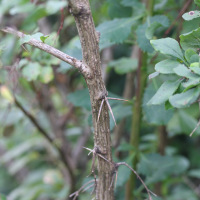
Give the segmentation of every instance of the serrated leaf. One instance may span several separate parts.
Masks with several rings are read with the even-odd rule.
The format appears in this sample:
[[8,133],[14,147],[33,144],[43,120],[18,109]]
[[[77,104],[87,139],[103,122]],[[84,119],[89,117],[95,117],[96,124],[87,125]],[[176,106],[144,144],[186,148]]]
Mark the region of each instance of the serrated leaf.
[[195,73],[199,75],[200,75],[200,69],[199,62],[194,62],[196,63],[192,63],[190,66],[190,69]]
[[151,40],[150,41],[150,42],[154,49],[162,53],[163,54],[177,58],[181,60],[185,63],[186,62],[184,58],[180,47],[177,41],[171,38],[163,38],[165,39]]
[[200,28],[199,28],[197,29],[196,29],[188,33],[180,35],[180,43],[182,48],[186,51],[188,49],[192,49],[196,51],[197,51],[200,45],[199,34],[200,36]]
[[160,73],[165,74],[174,74],[174,73],[173,69],[181,65],[183,65],[178,62],[178,61],[168,59],[164,60],[160,62],[155,65],[155,70]]
[[26,35],[22,37],[19,39],[20,46],[21,45],[24,43],[26,43],[30,41],[32,37],[30,35]]
[[200,90],[197,86],[196,88],[191,89],[185,92],[180,94],[176,94],[170,97],[169,100],[172,105],[177,108],[184,108],[188,107],[193,103],[196,101],[199,96],[200,92]]
[[104,44],[109,42],[109,43],[113,44],[122,43],[129,35],[130,34],[132,25],[139,19],[144,15],[140,15],[138,16],[129,18],[113,19],[115,20],[105,22],[99,25],[99,26],[95,29],[101,33],[100,40],[100,46],[104,46]]
[[187,61],[190,63],[190,60],[193,55],[197,55],[196,51],[195,51],[192,49],[187,49],[185,52],[185,56]]
[[44,44],[45,42],[45,40],[50,36],[48,35],[46,36],[41,36],[40,39]]
[[123,6],[119,0],[111,1],[113,0],[109,1],[108,2],[108,13],[110,18],[113,19],[118,18],[122,18],[131,17],[132,15],[133,10],[132,8]]
[[113,61],[111,61],[108,65],[108,67],[114,67],[116,72],[116,73],[121,74],[119,75],[125,74],[129,72],[134,71],[137,69],[138,62],[137,59],[125,58],[126,57]]
[[23,76],[29,81],[31,81],[36,80],[39,75],[41,70],[41,65],[40,67],[39,63],[33,62],[29,62],[28,65],[27,64],[24,68],[23,66],[22,72]]
[[174,93],[177,89],[182,81],[183,80],[178,80],[174,82],[172,81],[167,81],[163,83],[156,93],[150,100],[147,104],[148,105],[157,105],[163,103],[168,100],[170,96],[174,94]]
[[191,70],[187,68],[187,67],[182,64],[182,65],[179,66],[173,69],[175,73],[179,76],[184,77],[191,79],[195,79],[200,78],[199,76],[191,72]]
[[138,165],[138,173],[140,173],[147,176],[147,180],[145,182],[147,185],[151,183],[157,182],[163,180],[168,176],[172,174],[178,175],[183,173],[187,170],[189,166],[189,162],[188,159],[182,156],[180,156],[172,157],[168,155],[162,156],[158,154],[153,153],[151,154],[146,154],[144,158],[143,156]]
[[163,25],[155,21],[146,29],[145,34],[147,38],[148,40],[149,38],[149,40],[153,38],[155,30]]
[[143,51],[148,51],[146,52],[152,53],[153,51],[153,49],[150,43],[149,38],[148,40],[145,34],[147,28],[154,22],[160,23],[162,26],[167,27],[169,26],[169,21],[167,17],[163,15],[156,15],[152,17],[148,17],[147,21],[143,24],[139,26],[138,27],[136,31],[137,37],[137,42],[139,46]]
[[197,10],[193,11],[192,11],[185,13],[182,15],[183,19],[188,21],[193,19],[196,18],[200,17],[200,11],[195,11]]

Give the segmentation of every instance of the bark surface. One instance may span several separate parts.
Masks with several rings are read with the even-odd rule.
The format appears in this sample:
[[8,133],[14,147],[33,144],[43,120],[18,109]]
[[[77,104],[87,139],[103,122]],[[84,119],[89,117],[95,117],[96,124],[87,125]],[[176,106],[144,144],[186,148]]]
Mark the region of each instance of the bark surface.
[[[91,103],[92,111],[93,128],[94,138],[94,148],[106,158],[112,163],[111,143],[108,108],[105,102],[103,106],[98,124],[97,122],[98,114],[101,102],[108,94],[106,90],[105,85],[103,81],[101,70],[101,65],[99,49],[99,33],[95,29],[95,28],[88,0],[69,0],[69,8],[72,15],[74,16],[80,39],[82,48],[83,60],[83,64],[87,65],[91,71],[91,76],[87,77],[84,75],[89,91]],[[113,185],[109,190],[114,172],[113,166],[109,163],[102,159],[103,158],[98,157],[98,181],[96,193],[96,199],[101,200],[113,200],[114,196]]]

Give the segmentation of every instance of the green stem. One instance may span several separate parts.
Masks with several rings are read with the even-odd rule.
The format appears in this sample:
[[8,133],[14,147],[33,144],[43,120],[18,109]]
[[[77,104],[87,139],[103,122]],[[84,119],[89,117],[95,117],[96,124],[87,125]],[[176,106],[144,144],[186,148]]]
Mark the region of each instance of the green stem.
[[[130,140],[130,145],[134,146],[134,150],[137,153],[132,163],[134,169],[136,169],[136,166],[138,162],[138,158],[137,154],[138,154],[139,141],[139,137],[141,128],[142,110],[142,101],[144,90],[146,86],[147,76],[148,78],[147,69],[147,60],[148,56],[146,52],[142,52],[140,49],[139,57],[139,61],[137,78],[138,84],[137,83],[136,97],[133,109],[133,113],[132,124]],[[126,200],[136,200],[136,198],[134,194],[134,192],[136,189],[136,176],[133,174],[131,174],[130,178],[127,184],[126,191]],[[147,7],[147,9],[149,16],[153,16],[153,9],[155,0],[148,0]],[[133,152],[133,150],[129,152],[130,156]]]

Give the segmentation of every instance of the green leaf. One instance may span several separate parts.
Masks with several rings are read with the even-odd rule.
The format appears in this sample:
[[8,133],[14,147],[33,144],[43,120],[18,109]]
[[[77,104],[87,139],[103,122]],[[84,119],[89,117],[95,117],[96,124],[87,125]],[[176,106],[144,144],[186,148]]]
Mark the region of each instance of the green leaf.
[[163,25],[155,21],[146,29],[145,34],[147,38],[148,40],[149,38],[149,40],[153,38],[155,30]]
[[181,174],[185,172],[188,168],[189,167],[189,163],[187,159],[183,157],[175,156],[177,157],[172,157],[168,155],[164,156],[162,156],[158,154],[153,153],[151,154],[147,154],[141,158],[141,160],[138,165],[138,173],[140,173],[146,176],[147,176],[147,180],[145,182],[147,185],[151,183],[157,182],[163,180],[167,178],[167,176],[174,174]]
[[54,1],[50,0],[52,1],[47,1],[45,8],[46,6],[46,12],[51,15],[52,14],[58,13],[57,12],[61,9],[67,6],[67,1]]
[[168,59],[164,60],[160,62],[155,65],[155,70],[160,73],[165,74],[172,74],[174,73],[173,69],[181,65],[183,65],[178,62],[178,61]]
[[30,41],[32,37],[30,35],[26,35],[22,37],[19,39],[20,46],[21,45],[24,43],[26,43]]
[[182,86],[186,88],[182,91],[185,92],[191,88],[199,84],[200,84],[200,76],[199,78],[193,79],[192,79],[187,80],[187,82],[182,83]]
[[82,90],[78,90],[72,93],[68,94],[67,99],[76,106],[78,107],[82,107],[88,110],[91,110],[91,105],[90,100],[89,93],[88,89],[84,89]]
[[41,41],[41,36],[42,38],[43,34],[39,32],[37,33],[36,33],[32,35],[31,34],[31,38],[33,38],[39,41]]
[[174,82],[172,81],[167,81],[163,83],[156,93],[150,100],[147,104],[148,105],[155,105],[160,104],[168,100],[170,96],[172,96],[175,92],[179,86],[182,81],[183,80],[178,80]]
[[183,19],[188,21],[193,19],[196,18],[200,17],[200,11],[194,10],[196,11],[192,11],[185,13],[182,15]]
[[168,99],[165,103],[165,109],[168,110],[174,108],[170,103]]
[[190,69],[195,73],[199,75],[200,75],[200,69],[199,62],[194,62],[196,63],[192,63],[190,66]]
[[135,71],[137,68],[138,63],[137,59],[125,58],[126,57],[113,61],[111,61],[108,65],[108,67],[113,67],[115,68],[115,72],[121,75],[124,74],[129,73],[127,72]]
[[200,45],[199,34],[200,36],[200,28],[199,28],[197,29],[196,29],[188,33],[180,35],[180,43],[182,48],[186,51],[188,49],[192,49],[196,51],[197,51]]
[[23,66],[22,72],[23,76],[29,81],[31,81],[36,80],[39,75],[41,70],[41,65],[40,67],[39,63],[33,62],[29,62],[28,65],[27,64],[24,68]]
[[195,54],[196,55],[192,55],[190,59],[190,63],[200,62],[199,61],[199,55]]
[[[196,118],[193,117],[189,114],[184,111],[185,110],[178,109],[178,113],[179,121],[181,129],[181,133],[189,134],[193,131],[196,126],[198,122]],[[200,135],[200,125],[196,130],[194,134],[194,136],[196,135]]]
[[39,78],[41,82],[45,83],[49,83],[52,79],[53,81],[54,75],[52,67],[48,66],[44,66],[46,67],[42,67],[41,69]]
[[147,30],[149,26],[150,27],[152,23],[156,22],[161,24],[162,26],[167,27],[169,26],[169,21],[167,17],[163,15],[156,15],[152,17],[148,17],[147,21],[143,24],[139,26],[138,27],[136,31],[137,37],[137,42],[139,46],[143,51],[148,51],[146,52],[152,53],[153,51],[153,49],[150,43],[149,38],[148,40],[145,34],[146,32],[146,28]]
[[44,44],[45,42],[45,40],[50,36],[46,35],[48,36],[41,36],[40,39]]
[[13,15],[25,13],[29,13],[33,11],[35,8],[36,10],[36,6],[33,4],[29,2],[24,3],[26,4],[21,5],[17,5],[10,9],[9,12],[12,16]]
[[190,60],[193,55],[197,55],[196,51],[195,51],[192,49],[187,49],[185,52],[185,56],[188,62],[190,63]]
[[144,6],[142,3],[137,0],[122,0],[121,4],[125,6],[130,6],[135,8],[139,8]]
[[47,16],[47,12],[45,8],[38,6],[37,5],[36,9],[34,9],[32,13],[25,18],[25,20],[24,20],[22,25],[25,26],[33,23],[37,23],[38,20],[46,16]]
[[122,18],[131,17],[132,15],[133,9],[129,7],[126,7],[121,4],[120,0],[111,1],[113,0],[109,1],[108,2],[108,12],[109,16],[111,19],[118,18]]
[[191,177],[200,179],[200,169],[193,169],[194,170],[190,170],[188,173],[189,176]]
[[179,66],[173,69],[175,73],[179,76],[185,77],[191,79],[195,79],[200,78],[199,76],[191,72],[191,70],[187,68],[187,67],[182,64],[182,65]]
[[150,42],[152,45],[154,49],[162,53],[163,54],[177,58],[181,60],[185,63],[186,62],[184,58],[180,47],[177,41],[171,38],[163,38],[165,39],[151,40],[150,41]]
[[110,45],[114,44],[121,43],[128,37],[131,31],[131,28],[134,23],[144,15],[140,15],[136,17],[117,19],[113,19],[115,20],[105,22],[99,25],[99,26],[95,29],[101,33],[100,39],[100,43],[99,45],[104,47],[105,48],[108,44]]
[[1,194],[0,195],[0,200],[7,200],[6,196]]
[[200,0],[194,0],[195,4],[198,4],[196,5],[200,7]]
[[[146,89],[144,93],[142,106],[144,114],[144,120],[148,122],[149,124],[160,125],[166,125],[169,121],[173,115],[174,111],[173,110],[169,110],[167,111],[164,104],[159,105],[155,105],[147,106],[147,103],[151,97],[155,94],[156,90],[153,84],[150,84]],[[155,111],[156,109],[156,113]]]
[[196,88],[191,89],[185,92],[180,94],[176,94],[170,97],[169,100],[172,105],[177,108],[184,108],[188,107],[193,103],[196,101],[199,96],[200,92],[200,90],[197,86]]
[[119,151],[127,151],[134,150],[134,147],[128,143],[124,143],[120,144],[120,146],[116,149]]

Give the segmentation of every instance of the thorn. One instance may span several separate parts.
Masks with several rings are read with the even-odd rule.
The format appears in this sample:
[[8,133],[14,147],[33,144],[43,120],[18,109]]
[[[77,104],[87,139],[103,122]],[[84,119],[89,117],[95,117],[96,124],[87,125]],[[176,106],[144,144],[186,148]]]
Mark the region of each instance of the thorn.
[[102,108],[104,102],[104,98],[101,103],[98,115],[98,118],[97,123],[99,120]]
[[131,101],[123,99],[115,98],[107,97],[107,99],[114,100],[125,101],[129,102]]
[[200,119],[193,131],[191,132],[190,137],[191,137],[196,130],[200,124]]
[[114,116],[114,115],[111,108],[109,103],[106,97],[105,96],[105,100],[107,104],[111,114],[116,126],[117,126]]
[[21,46],[22,46],[24,50],[28,52],[28,50],[24,47],[23,43]]

